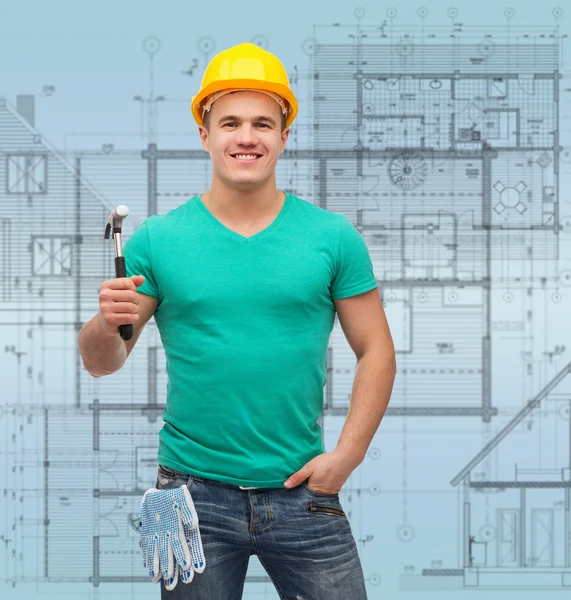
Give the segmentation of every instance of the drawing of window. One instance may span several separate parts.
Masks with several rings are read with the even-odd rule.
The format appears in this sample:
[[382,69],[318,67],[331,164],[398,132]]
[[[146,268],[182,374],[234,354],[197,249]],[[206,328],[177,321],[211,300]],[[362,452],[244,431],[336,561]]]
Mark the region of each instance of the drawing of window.
[[8,194],[45,194],[47,190],[47,155],[33,154],[29,153],[27,154],[11,154],[7,155],[7,163],[6,167],[7,177],[7,181],[6,190]]
[[32,236],[32,275],[49,276],[67,276],[71,275],[71,257],[72,241],[70,236]]

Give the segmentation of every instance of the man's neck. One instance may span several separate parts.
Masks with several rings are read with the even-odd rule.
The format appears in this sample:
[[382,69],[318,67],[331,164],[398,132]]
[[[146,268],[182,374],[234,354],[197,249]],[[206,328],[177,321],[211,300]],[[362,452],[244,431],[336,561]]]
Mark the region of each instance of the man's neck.
[[201,196],[203,203],[216,215],[235,223],[253,223],[275,215],[280,209],[285,198],[284,193],[277,189],[274,181],[259,189],[249,190],[229,189],[213,180],[211,188]]

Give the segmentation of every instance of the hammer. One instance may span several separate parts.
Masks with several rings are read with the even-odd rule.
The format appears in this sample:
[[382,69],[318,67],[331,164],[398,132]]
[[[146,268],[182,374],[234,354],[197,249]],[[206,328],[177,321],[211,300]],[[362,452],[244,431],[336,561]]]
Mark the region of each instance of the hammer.
[[[125,260],[122,254],[121,231],[122,220],[129,214],[129,210],[127,206],[123,205],[119,205],[110,212],[105,230],[105,239],[109,239],[111,233],[115,243],[115,270],[117,278],[126,278],[126,273]],[[133,324],[126,324],[118,326],[120,337],[124,340],[129,340],[133,335]]]

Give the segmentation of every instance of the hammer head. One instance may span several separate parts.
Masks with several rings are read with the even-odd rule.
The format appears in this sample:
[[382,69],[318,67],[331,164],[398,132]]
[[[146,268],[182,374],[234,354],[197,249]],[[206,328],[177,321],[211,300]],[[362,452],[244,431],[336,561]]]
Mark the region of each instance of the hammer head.
[[109,240],[110,234],[114,237],[115,230],[119,229],[120,233],[123,219],[128,216],[129,210],[127,206],[123,205],[119,205],[111,211],[109,215],[105,230],[104,238]]

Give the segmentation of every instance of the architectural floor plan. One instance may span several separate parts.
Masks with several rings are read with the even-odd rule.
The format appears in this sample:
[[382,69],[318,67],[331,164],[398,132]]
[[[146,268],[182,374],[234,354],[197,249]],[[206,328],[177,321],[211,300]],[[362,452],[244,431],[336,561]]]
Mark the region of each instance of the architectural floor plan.
[[[390,7],[380,19],[357,7],[348,22],[314,26],[308,38],[299,40],[299,59],[288,62],[292,86],[306,107],[278,165],[279,186],[322,208],[347,215],[367,243],[397,351],[398,373],[389,410],[364,462],[346,483],[341,498],[359,543],[370,598],[429,596],[447,588],[505,594],[571,588],[571,367],[569,306],[571,301],[571,158],[569,90],[561,9],[555,7],[544,25],[517,25],[508,7],[494,28],[461,24],[457,9],[449,8],[443,24],[430,24],[422,7],[414,24],[406,25]],[[59,148],[43,136],[32,94],[0,97],[0,374],[0,596],[15,599],[22,588],[47,598],[75,590],[76,598],[157,596],[139,555],[139,506],[144,491],[155,484],[157,446],[167,388],[165,357],[157,329],[152,320],[122,371],[96,380],[84,370],[75,340],[82,325],[96,313],[100,281],[113,277],[113,245],[102,236],[109,211],[119,203],[130,206],[125,238],[151,214],[164,214],[209,187],[211,162],[200,148],[161,146],[154,94],[147,104],[146,143],[119,150],[108,139],[98,148]],[[348,410],[356,360],[337,322],[327,354],[328,373],[322,418],[328,448],[333,448]],[[263,567],[252,557],[245,598],[278,598]],[[223,41],[197,36],[198,57],[189,74],[197,87],[202,64]],[[164,40],[151,35],[143,41],[151,76]],[[259,35],[256,43],[268,46],[272,37]]]

